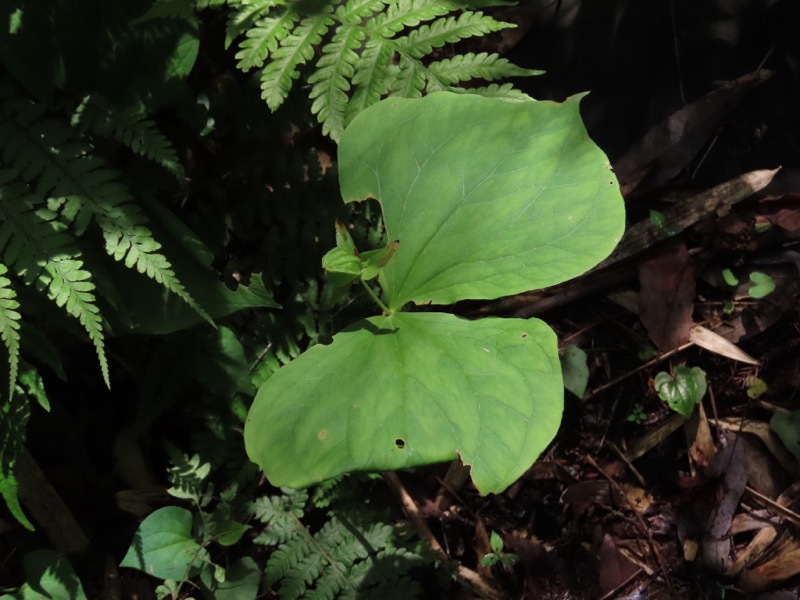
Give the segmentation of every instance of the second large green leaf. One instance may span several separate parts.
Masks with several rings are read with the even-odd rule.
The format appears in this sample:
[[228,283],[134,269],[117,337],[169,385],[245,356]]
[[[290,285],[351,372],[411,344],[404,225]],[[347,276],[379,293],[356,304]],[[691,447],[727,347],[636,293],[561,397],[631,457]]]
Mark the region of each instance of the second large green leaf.
[[489,299],[553,285],[581,274],[603,260],[620,240],[624,226],[624,204],[606,156],[589,138],[580,117],[578,95],[561,104],[550,102],[508,102],[503,100],[441,92],[419,99],[387,99],[362,112],[345,131],[339,149],[340,188],[346,202],[372,197],[380,201],[389,238],[400,242],[396,253],[380,279],[391,310],[410,302],[448,304],[464,299]]
[[472,322],[444,313],[397,313],[390,317],[375,317],[361,321],[336,335],[329,346],[317,345],[275,373],[260,390],[246,422],[245,440],[249,456],[261,466],[273,485],[303,487],[348,471],[400,469],[455,459],[459,455],[470,468],[473,481],[482,493],[500,492],[522,475],[553,438],[561,421],[563,390],[555,335],[545,323],[535,319],[526,320],[490,318]]

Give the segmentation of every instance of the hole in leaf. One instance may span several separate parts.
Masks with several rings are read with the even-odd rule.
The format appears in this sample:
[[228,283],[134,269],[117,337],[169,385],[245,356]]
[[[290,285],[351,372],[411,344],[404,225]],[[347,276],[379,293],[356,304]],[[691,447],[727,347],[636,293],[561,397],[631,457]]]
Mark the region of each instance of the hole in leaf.
[[398,449],[404,449],[406,444],[405,440],[401,438],[397,438],[395,441],[395,444]]
[[522,339],[526,339],[528,337],[528,333],[523,333],[521,336]]

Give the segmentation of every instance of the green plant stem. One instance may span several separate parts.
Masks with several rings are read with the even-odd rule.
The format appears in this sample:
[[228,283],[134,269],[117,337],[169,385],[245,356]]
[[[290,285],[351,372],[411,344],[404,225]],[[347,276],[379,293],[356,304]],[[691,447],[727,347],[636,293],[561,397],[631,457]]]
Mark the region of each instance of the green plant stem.
[[371,297],[378,305],[386,315],[393,313],[382,301],[379,297],[372,289],[363,279],[359,278],[360,283]]

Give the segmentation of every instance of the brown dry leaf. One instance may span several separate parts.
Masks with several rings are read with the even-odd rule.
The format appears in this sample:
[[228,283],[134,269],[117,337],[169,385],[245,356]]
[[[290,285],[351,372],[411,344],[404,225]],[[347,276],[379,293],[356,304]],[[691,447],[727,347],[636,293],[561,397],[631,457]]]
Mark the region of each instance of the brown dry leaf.
[[599,574],[599,584],[602,592],[607,593],[619,587],[633,575],[639,569],[624,554],[620,552],[613,537],[609,534],[605,534],[598,550]]
[[705,327],[698,325],[693,325],[690,329],[689,338],[694,344],[709,351],[731,359],[750,364],[757,365],[761,363],[743,351],[737,346],[724,337]]
[[768,80],[773,72],[766,70],[758,70],[731,81],[725,82],[716,90],[675,112],[653,128],[636,144],[614,163],[614,169],[620,182],[623,195],[628,197],[634,190],[641,191],[645,188],[653,188],[670,180],[689,164],[714,130],[740,100],[746,91]]
[[744,570],[739,581],[740,586],[746,591],[752,592],[764,590],[800,573],[800,539],[797,532],[787,527],[782,529],[774,540],[754,565]]
[[689,341],[689,332],[693,323],[692,316],[694,308],[695,282],[689,254],[685,245],[681,243],[671,245],[656,256],[639,263],[639,279],[641,287],[639,295],[639,315],[651,339],[660,351],[665,352],[673,349]]
[[766,422],[749,420],[742,422],[742,420],[737,418],[722,418],[715,422],[716,425],[726,430],[733,431],[755,435],[763,443],[773,456],[781,467],[789,474],[795,476],[800,476],[800,464],[785,447],[781,441]]
[[692,418],[686,425],[685,429],[687,436],[687,441],[690,445],[689,454],[692,460],[693,464],[703,468],[709,464],[717,454],[717,450],[712,437],[710,428],[703,405],[699,404],[699,410],[695,412]]

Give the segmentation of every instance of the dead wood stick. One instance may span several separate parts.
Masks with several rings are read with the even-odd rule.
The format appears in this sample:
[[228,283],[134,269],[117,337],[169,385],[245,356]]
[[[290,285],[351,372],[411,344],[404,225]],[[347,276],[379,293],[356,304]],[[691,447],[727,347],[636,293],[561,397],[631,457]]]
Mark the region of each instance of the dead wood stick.
[[[447,562],[451,561],[450,557],[445,552],[420,513],[415,501],[411,497],[395,473],[391,472],[385,472],[384,477],[391,489],[399,499],[405,513],[418,535],[430,545],[432,549],[436,552]],[[470,586],[475,593],[487,600],[505,600],[505,596],[489,584],[480,574],[459,564],[458,569],[458,576]]]
[[40,526],[55,548],[71,558],[80,558],[84,556],[89,546],[90,540],[64,501],[48,480],[26,448],[24,447],[17,458],[16,471],[20,499],[35,521]]

